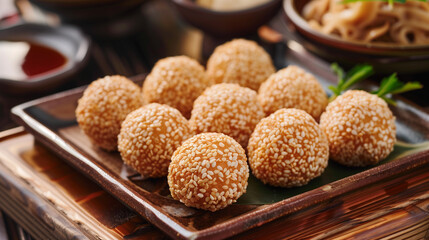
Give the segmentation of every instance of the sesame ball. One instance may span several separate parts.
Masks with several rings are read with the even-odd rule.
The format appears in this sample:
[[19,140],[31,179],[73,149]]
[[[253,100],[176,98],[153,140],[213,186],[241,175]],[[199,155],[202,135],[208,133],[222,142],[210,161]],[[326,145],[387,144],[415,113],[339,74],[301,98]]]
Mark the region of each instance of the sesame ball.
[[262,82],[266,80],[275,70],[271,59],[267,52],[261,47],[256,42],[242,39],[236,39],[219,46],[215,50],[207,62],[207,75],[217,83],[237,83],[242,86],[250,88],[257,91]]
[[274,186],[287,187],[292,187],[305,185],[312,179],[321,175],[328,163],[329,151],[326,137],[319,127],[316,121],[307,113],[301,110],[295,109],[280,109],[268,117],[263,119],[257,126],[249,141],[248,152],[250,166],[253,174],[264,183]]
[[223,133],[233,138],[244,147],[247,147],[248,140],[256,125],[264,116],[264,113],[261,106],[257,100],[257,93],[249,88],[242,87],[237,84],[223,83],[212,86],[205,90],[201,96],[196,99],[192,113],[191,118],[189,122],[192,129],[195,133],[212,132],[216,132]]
[[108,151],[112,151],[117,149],[117,136],[120,131],[121,124],[128,114],[143,105],[143,97],[142,99],[140,88],[130,80],[122,76],[107,76],[92,82],[85,90],[82,97],[78,101],[78,105],[75,112],[78,124],[83,131],[90,139],[94,144]]
[[157,62],[150,73],[145,80],[143,86],[143,95],[146,102],[150,103],[154,102],[168,105],[177,109],[187,118],[189,119],[194,100],[209,86],[212,85],[212,80],[206,77],[204,67],[200,65],[197,61],[185,56],[177,56],[162,59]]
[[213,212],[221,209],[235,202],[246,190],[248,182],[249,171],[246,157],[244,149],[232,138],[220,133],[202,133],[191,138],[186,141],[174,152],[168,172],[168,182],[171,194],[174,199],[179,200],[187,206],[208,210]]
[[394,145],[396,141],[396,133],[395,118],[384,100],[375,95],[364,91],[356,90],[349,90],[329,104],[321,117],[320,124],[321,129],[326,133],[329,143],[331,159],[348,166],[363,166],[372,165],[387,157],[393,150]]
[[118,148],[124,162],[132,167],[144,177],[157,177],[166,176],[173,152],[187,139],[192,136],[187,120],[183,117],[179,111],[166,105],[152,103],[136,110],[129,114],[123,123],[118,139]]
[[328,103],[328,99],[326,94],[322,87],[314,76],[306,72],[302,69],[296,66],[290,66],[285,68],[270,76],[261,86],[259,90],[258,98],[266,114],[269,115],[282,108],[293,108],[300,109],[305,111],[318,120]]

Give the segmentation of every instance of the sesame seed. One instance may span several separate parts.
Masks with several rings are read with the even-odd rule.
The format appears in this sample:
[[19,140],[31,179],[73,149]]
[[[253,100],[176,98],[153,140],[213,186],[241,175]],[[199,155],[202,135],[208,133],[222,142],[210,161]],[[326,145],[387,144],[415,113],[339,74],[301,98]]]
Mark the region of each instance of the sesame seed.
[[[300,186],[305,184],[322,173],[328,164],[328,143],[324,134],[321,130],[312,116],[302,110],[296,109],[280,109],[261,121],[256,127],[249,141],[248,149],[249,163],[254,175],[263,182],[274,186],[287,187]],[[312,158],[317,158],[317,171],[312,171],[309,165],[314,164]],[[277,144],[279,139],[284,139],[281,145]],[[315,151],[310,151],[313,145],[315,146]],[[303,144],[306,140],[307,144]]]
[[388,156],[393,149],[396,138],[396,133],[395,118],[384,100],[375,95],[363,91],[355,90],[351,90],[338,97],[327,106],[326,112],[322,114],[320,121],[320,127],[325,133],[329,142],[330,158],[342,164],[349,166],[365,166],[375,164]]
[[207,73],[208,77],[214,79],[216,83],[236,83],[254,90],[258,90],[261,83],[265,81],[275,70],[270,57],[256,42],[243,39],[236,39],[217,47],[207,62]]
[[129,113],[142,106],[143,100],[139,87],[130,80],[122,76],[107,76],[93,82],[87,87],[82,96],[78,101],[78,105],[75,112],[77,121],[80,127],[83,131],[92,141],[96,145],[108,151],[112,151],[117,149],[117,137],[120,131],[121,124]]
[[[201,133],[187,140],[174,152],[168,172],[168,182],[172,197],[179,200],[188,206],[212,211],[216,211],[223,208],[236,201],[246,190],[249,173],[246,156],[243,148],[232,138],[220,133]],[[222,148],[231,148],[238,153],[236,162],[241,162],[233,166],[228,164],[228,159],[224,157],[227,153],[218,154],[214,157],[208,153],[217,152],[218,148],[212,146],[221,146],[220,142],[225,146]],[[232,181],[225,181],[223,171],[236,171],[236,180]],[[189,198],[182,193],[192,192],[197,195]],[[219,192],[218,187],[223,191]],[[215,166],[209,163],[215,163]],[[194,160],[199,157],[198,161]]]
[[[300,109],[305,111],[318,120],[328,103],[328,98],[323,88],[314,76],[306,72],[302,69],[296,66],[288,66],[288,67],[278,71],[277,73],[271,75],[261,86],[259,90],[258,99],[261,103],[266,114],[269,115],[282,108],[293,108]],[[306,135],[302,136],[297,135],[297,138],[300,137],[304,138]]]
[[[213,132],[223,133],[233,138],[244,147],[247,147],[248,140],[256,125],[265,115],[263,111],[262,107],[258,101],[256,92],[250,89],[234,84],[223,83],[214,85],[206,89],[195,101],[190,120],[189,121],[191,127],[196,133]],[[214,156],[221,155],[230,151],[221,145],[213,144],[212,148],[220,150],[210,153]]]
[[213,84],[213,80],[207,77],[203,68],[197,61],[185,56],[177,56],[173,57],[168,57],[160,60],[156,63],[151,72],[145,79],[142,90],[145,101],[152,104],[154,102],[168,105],[177,109],[187,118],[189,118],[194,101],[204,90],[204,89]]
[[[166,105],[152,103],[138,109],[130,113],[122,123],[122,127],[118,136],[118,149],[124,162],[129,165],[145,177],[157,177],[166,176],[168,172],[168,167],[172,156],[175,150],[181,145],[183,141],[192,136],[192,132],[188,124],[188,121],[183,117],[179,111]],[[164,134],[167,128],[166,121],[176,130],[168,135]],[[178,181],[182,181],[180,178]]]

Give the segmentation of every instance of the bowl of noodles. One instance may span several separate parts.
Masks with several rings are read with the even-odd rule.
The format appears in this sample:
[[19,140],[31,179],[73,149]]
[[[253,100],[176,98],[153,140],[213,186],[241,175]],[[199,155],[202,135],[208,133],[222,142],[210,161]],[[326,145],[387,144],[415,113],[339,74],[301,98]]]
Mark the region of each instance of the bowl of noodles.
[[390,4],[386,1],[355,1],[348,3],[342,0],[285,0],[283,8],[291,30],[295,32],[295,36],[299,39],[308,50],[330,61],[338,61],[345,65],[352,65],[358,62],[365,62],[373,65],[379,73],[396,71],[402,73],[429,72],[429,2],[421,1],[407,1],[403,3]]

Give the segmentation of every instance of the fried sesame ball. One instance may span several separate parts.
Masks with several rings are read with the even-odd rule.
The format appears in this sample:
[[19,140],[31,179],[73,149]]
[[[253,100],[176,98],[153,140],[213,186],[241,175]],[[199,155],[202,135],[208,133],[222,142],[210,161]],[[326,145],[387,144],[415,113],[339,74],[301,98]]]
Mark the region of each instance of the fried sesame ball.
[[207,75],[217,83],[237,83],[242,86],[250,88],[257,91],[262,82],[266,80],[275,70],[271,59],[267,52],[255,42],[253,41],[241,39],[236,39],[219,46],[215,50],[207,62]]
[[261,106],[257,100],[257,93],[249,88],[242,87],[237,84],[225,83],[214,85],[204,91],[202,95],[196,99],[189,123],[192,129],[195,133],[212,132],[216,132],[223,133],[233,138],[244,147],[247,147],[248,140],[256,125],[264,116],[264,113]]
[[132,167],[144,177],[157,177],[166,176],[168,172],[168,168],[174,151],[187,139],[192,136],[187,120],[183,117],[179,111],[166,105],[152,103],[136,110],[129,114],[122,124],[121,130],[118,139],[118,148],[124,162]]
[[321,129],[326,133],[329,142],[330,152],[330,157],[337,162],[349,166],[363,166],[372,165],[387,157],[392,152],[396,139],[396,133],[395,118],[384,100],[375,95],[364,91],[356,90],[349,90],[329,104],[321,117],[320,124]]
[[170,57],[159,60],[145,80],[143,86],[143,95],[146,102],[150,103],[154,102],[168,105],[177,109],[187,118],[189,119],[194,100],[208,87],[214,82],[211,79],[206,77],[204,67],[200,65],[197,61],[185,56],[177,56],[175,57]]
[[171,194],[174,199],[179,200],[187,206],[212,211],[217,211],[235,202],[246,190],[248,182],[249,171],[246,157],[244,149],[232,138],[220,133],[202,133],[191,138],[186,141],[174,152],[168,172],[168,182]]
[[253,174],[264,183],[274,186],[285,187],[292,187],[305,185],[312,179],[321,175],[328,163],[329,152],[327,139],[315,120],[307,113],[301,110],[295,109],[280,109],[263,120],[258,124],[249,141],[248,151],[249,163]]
[[258,98],[266,114],[268,115],[282,108],[293,108],[300,109],[305,111],[318,120],[328,103],[328,99],[326,94],[322,87],[314,76],[306,72],[302,69],[296,66],[289,66],[272,75],[261,86],[259,90]]
[[122,76],[107,76],[92,82],[85,90],[82,97],[78,101],[78,105],[75,112],[78,124],[83,131],[91,140],[94,144],[108,151],[112,151],[117,149],[117,136],[120,131],[121,124],[128,114],[143,105],[143,97],[142,99],[140,88],[130,80]]

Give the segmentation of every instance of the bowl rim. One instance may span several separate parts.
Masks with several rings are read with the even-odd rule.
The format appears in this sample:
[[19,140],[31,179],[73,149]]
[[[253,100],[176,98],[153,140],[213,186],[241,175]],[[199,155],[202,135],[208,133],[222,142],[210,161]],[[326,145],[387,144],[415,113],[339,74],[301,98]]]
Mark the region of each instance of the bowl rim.
[[[34,87],[50,82],[57,82],[69,77],[82,68],[83,68],[89,59],[91,43],[91,39],[78,29],[72,26],[68,25],[52,26],[44,24],[36,23],[18,22],[18,23],[0,28],[0,31],[12,31],[19,28],[38,28],[50,30],[52,32],[48,34],[60,35],[79,40],[78,48],[72,58],[68,58],[64,66],[50,72],[33,77],[29,80],[15,80],[7,78],[0,78],[0,84],[3,85],[25,88]],[[47,46],[44,42],[33,41],[36,43],[45,46]],[[48,46],[53,49],[61,53],[61,50]],[[32,41],[28,39],[22,39],[22,41]],[[20,39],[16,39],[18,42]]]
[[367,43],[356,41],[348,41],[336,36],[322,33],[310,27],[306,20],[300,14],[295,7],[296,0],[284,0],[283,5],[283,9],[286,16],[292,23],[307,34],[312,35],[312,36],[323,40],[326,42],[330,42],[337,47],[346,46],[350,46],[356,48],[362,49],[387,50],[411,50],[415,51],[418,50],[429,49],[429,44],[407,45],[401,45],[389,43],[381,43],[377,42]]
[[233,16],[239,14],[250,14],[272,6],[278,3],[283,0],[269,0],[268,2],[261,4],[257,5],[253,7],[240,10],[224,11],[220,11],[214,10],[198,5],[195,1],[191,0],[170,0],[175,4],[188,9],[195,11],[199,11],[203,13],[214,15],[223,16]]

